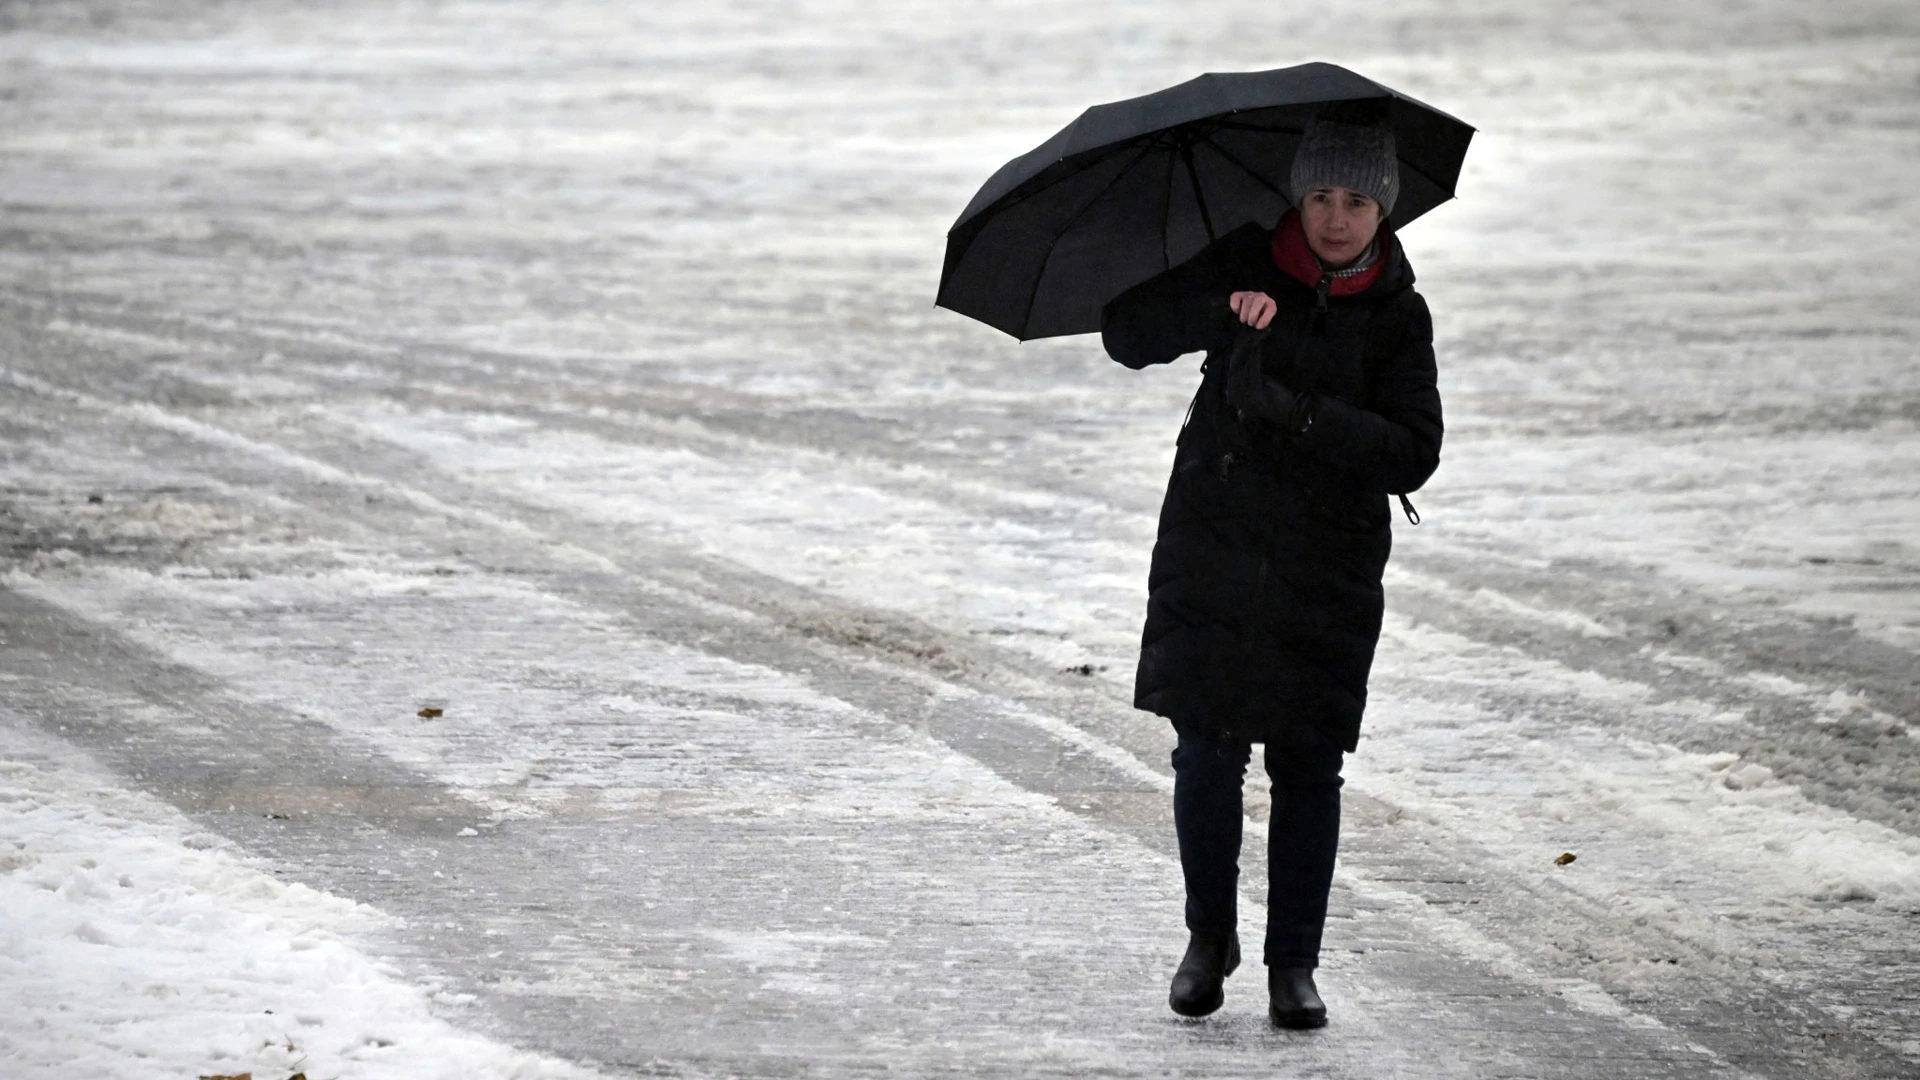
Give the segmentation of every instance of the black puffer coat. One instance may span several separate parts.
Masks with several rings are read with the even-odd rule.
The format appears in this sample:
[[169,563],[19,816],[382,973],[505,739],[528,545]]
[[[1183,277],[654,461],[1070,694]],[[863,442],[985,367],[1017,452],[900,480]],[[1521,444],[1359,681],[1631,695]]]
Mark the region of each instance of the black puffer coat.
[[[1443,428],[1429,313],[1396,239],[1384,232],[1383,266],[1371,286],[1351,297],[1327,297],[1275,265],[1271,231],[1255,223],[1221,238],[1190,260],[1127,291],[1106,306],[1102,342],[1113,359],[1135,370],[1204,349],[1203,379],[1178,445],[1153,554],[1135,705],[1214,738],[1294,742],[1311,727],[1345,750],[1355,749],[1383,612],[1382,575],[1391,545],[1389,494],[1416,491],[1437,468]],[[1225,398],[1230,351],[1243,329],[1226,306],[1230,293],[1245,290],[1266,292],[1279,308],[1260,346],[1266,375],[1310,397],[1311,424],[1302,434],[1283,433],[1259,419],[1240,420]]]

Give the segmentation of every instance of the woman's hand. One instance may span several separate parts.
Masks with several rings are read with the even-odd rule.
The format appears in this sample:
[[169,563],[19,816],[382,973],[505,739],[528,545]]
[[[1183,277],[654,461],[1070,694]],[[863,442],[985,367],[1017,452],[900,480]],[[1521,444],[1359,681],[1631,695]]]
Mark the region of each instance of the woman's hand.
[[1266,380],[1263,373],[1261,335],[1242,331],[1230,353],[1225,388],[1225,397],[1228,404],[1243,418],[1249,415],[1260,415]]
[[1258,417],[1290,433],[1301,433],[1311,422],[1311,401],[1264,374],[1263,353],[1264,334],[1242,331],[1230,353],[1225,389],[1226,401],[1241,418]]
[[1277,305],[1273,299],[1263,292],[1251,291],[1240,291],[1231,294],[1229,300],[1230,309],[1243,323],[1256,329],[1264,329],[1271,321],[1277,310]]

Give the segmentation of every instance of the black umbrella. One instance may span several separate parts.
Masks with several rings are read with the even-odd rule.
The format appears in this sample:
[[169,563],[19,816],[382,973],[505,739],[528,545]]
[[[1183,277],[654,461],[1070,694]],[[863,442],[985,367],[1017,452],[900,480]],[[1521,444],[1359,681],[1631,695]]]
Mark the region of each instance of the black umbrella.
[[1473,127],[1335,64],[1312,63],[1264,72],[1206,74],[1150,95],[1093,107],[1040,146],[1000,168],[980,189],[950,231],[937,304],[987,323],[1022,340],[1098,331],[1102,306],[1126,288],[1187,259],[1212,239],[1252,220],[1272,227],[1290,204],[1286,181],[1304,124],[1332,102],[1375,100],[1395,133],[1402,185],[1390,222],[1398,228],[1451,197]]

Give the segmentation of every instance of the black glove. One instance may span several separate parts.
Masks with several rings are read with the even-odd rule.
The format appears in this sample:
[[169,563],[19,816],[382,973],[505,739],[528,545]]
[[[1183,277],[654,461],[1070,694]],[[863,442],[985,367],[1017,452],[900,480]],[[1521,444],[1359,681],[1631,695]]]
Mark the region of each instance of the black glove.
[[1262,362],[1267,331],[1249,329],[1241,333],[1230,352],[1225,399],[1243,421],[1251,417],[1257,417],[1287,433],[1302,434],[1312,423],[1312,401],[1309,395],[1297,393],[1276,380],[1265,377]]

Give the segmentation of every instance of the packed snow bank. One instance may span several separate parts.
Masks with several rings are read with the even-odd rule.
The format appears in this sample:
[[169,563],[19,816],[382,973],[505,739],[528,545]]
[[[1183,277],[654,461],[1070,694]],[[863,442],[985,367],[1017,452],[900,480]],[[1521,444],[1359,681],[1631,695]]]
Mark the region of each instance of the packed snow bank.
[[151,797],[125,790],[51,742],[27,734],[9,718],[0,722],[0,968],[0,1054],[8,1080],[171,1077],[249,1072],[268,1078],[303,1070],[312,1077],[580,1078],[586,1071],[457,1030],[432,1012],[460,1000],[409,985],[347,942],[351,934],[375,929],[388,920],[373,909],[296,884],[286,884],[223,849],[224,844]]

